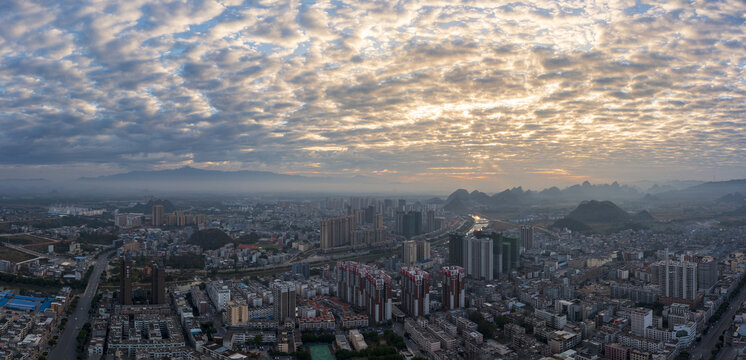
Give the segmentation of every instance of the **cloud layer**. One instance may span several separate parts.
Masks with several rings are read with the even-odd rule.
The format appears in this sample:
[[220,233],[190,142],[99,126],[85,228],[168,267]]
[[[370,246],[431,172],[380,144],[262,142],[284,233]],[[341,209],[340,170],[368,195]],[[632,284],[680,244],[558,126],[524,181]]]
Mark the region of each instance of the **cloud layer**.
[[606,179],[743,177],[746,173],[745,5],[741,2],[668,1],[649,4],[607,1],[463,2],[324,1],[305,2],[177,0],[173,1],[16,1],[0,3],[0,172],[4,175],[77,169],[75,173],[110,173],[124,170],[191,166],[221,169],[258,169],[308,175],[355,174],[429,183],[486,182],[498,188],[509,185],[573,182],[579,179]]

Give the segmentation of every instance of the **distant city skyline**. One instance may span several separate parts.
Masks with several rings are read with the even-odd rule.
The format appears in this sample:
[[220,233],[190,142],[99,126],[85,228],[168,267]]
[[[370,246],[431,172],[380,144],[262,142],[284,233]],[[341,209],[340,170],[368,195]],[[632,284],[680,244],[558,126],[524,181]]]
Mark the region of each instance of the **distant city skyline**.
[[680,180],[725,180],[746,177],[746,90],[743,4],[738,2],[598,3],[562,1],[443,3],[275,2],[259,3],[237,0],[175,2],[125,1],[36,2],[19,0],[2,2],[0,12],[0,179],[38,178],[71,180],[79,177],[184,167],[220,170],[258,170],[309,176],[362,176],[429,189],[464,188],[494,191],[519,185],[533,189],[589,182],[597,183]]

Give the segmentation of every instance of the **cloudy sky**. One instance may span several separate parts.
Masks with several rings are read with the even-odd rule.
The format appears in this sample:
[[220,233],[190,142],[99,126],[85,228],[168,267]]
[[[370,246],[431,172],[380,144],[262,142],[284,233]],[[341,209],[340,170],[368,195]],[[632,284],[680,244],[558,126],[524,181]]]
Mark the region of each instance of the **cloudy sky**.
[[0,1],[0,178],[70,178],[186,166],[226,170],[251,169],[308,175],[360,175],[427,184],[463,184],[489,191],[516,185],[532,187],[590,182],[675,179],[725,179],[746,177],[745,3],[738,1],[659,1],[655,2],[575,1],[495,2],[289,1],[196,0],[192,1],[90,0],[51,1],[5,0]]

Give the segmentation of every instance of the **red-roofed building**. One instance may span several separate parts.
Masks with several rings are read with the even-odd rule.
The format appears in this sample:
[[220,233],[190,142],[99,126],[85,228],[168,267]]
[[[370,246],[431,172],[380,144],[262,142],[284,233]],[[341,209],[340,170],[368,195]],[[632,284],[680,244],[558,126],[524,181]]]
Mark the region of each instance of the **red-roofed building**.
[[464,268],[457,266],[449,266],[447,267],[442,267],[441,270],[443,277],[443,288],[442,292],[443,298],[443,307],[447,310],[451,310],[466,306],[465,305],[465,290],[466,272]]
[[403,311],[410,316],[417,317],[429,314],[429,283],[430,277],[428,273],[418,268],[401,267],[401,273],[402,303]]
[[341,262],[337,264],[337,294],[342,300],[367,313],[369,319],[372,323],[376,324],[391,320],[392,308],[392,278],[383,271],[370,266],[353,262]]
[[[305,299],[301,302],[304,306],[301,307],[300,316],[298,318],[299,330],[318,329],[328,329],[333,330],[335,327],[335,319],[330,309],[311,299]],[[307,308],[312,309],[312,311],[305,311],[304,307]],[[304,316],[309,313],[313,313],[313,316]]]
[[349,314],[351,315],[346,315],[341,318],[343,328],[353,328],[366,327],[369,325],[369,321],[368,316],[362,314]]

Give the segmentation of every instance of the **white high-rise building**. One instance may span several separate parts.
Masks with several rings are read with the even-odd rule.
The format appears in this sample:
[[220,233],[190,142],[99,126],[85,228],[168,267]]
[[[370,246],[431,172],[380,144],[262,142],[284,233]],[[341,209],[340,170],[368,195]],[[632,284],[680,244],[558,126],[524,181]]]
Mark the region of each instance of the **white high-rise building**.
[[402,261],[407,267],[414,264],[418,261],[417,254],[417,243],[413,240],[407,240],[402,243]]
[[482,238],[470,237],[464,242],[465,250],[465,265],[468,275],[476,279],[493,280],[493,270],[494,266],[493,251],[493,242],[491,238]]
[[668,251],[666,251],[666,259],[655,264],[652,269],[654,272],[653,277],[656,283],[661,284],[661,291],[665,297],[675,298],[687,300],[695,300],[698,294],[697,267],[697,263],[683,260],[683,255],[679,261],[671,260],[668,256]]
[[220,281],[221,282],[211,282],[207,287],[208,296],[218,310],[219,311],[224,310],[228,301],[230,300],[230,289]]
[[632,333],[638,336],[645,336],[647,327],[652,326],[653,314],[651,309],[643,308],[636,308],[631,310],[630,314],[630,318],[631,326]]

